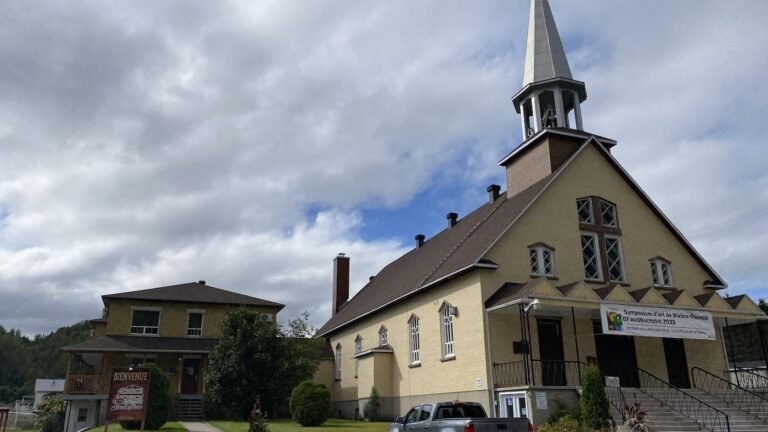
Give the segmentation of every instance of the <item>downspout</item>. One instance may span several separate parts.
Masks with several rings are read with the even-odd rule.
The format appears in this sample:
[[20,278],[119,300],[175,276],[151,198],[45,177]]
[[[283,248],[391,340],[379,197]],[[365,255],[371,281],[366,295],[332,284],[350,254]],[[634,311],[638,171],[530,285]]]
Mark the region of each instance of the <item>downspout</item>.
[[492,351],[492,344],[490,328],[490,318],[487,309],[484,308],[484,319],[485,323],[484,327],[486,343],[486,362],[488,369],[488,378],[489,406],[493,411],[495,416],[499,416],[499,414],[495,402],[495,386],[494,367]]

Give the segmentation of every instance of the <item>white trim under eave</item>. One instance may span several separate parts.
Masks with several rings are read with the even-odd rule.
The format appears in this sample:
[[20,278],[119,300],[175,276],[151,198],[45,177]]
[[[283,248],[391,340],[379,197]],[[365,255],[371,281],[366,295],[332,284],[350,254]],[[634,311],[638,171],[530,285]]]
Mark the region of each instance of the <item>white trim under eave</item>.
[[518,299],[499,305],[488,308],[486,308],[486,312],[491,312],[512,306],[518,304],[531,301],[531,299],[526,297],[525,297]]
[[372,310],[346,322],[315,336],[316,337],[325,336],[343,327],[353,323],[371,315],[393,304],[420,293],[429,288],[444,281],[458,276],[474,268],[487,268],[494,269],[498,268],[498,265],[485,264],[476,262],[427,284],[417,288],[378,307]]
[[[512,158],[519,153],[526,149],[543,134],[550,133],[587,140],[594,137],[602,146],[602,141],[594,135],[588,136],[580,135],[582,134],[570,133],[562,130],[547,128],[543,128],[532,136],[528,138],[510,153],[499,161],[496,165],[503,166]],[[605,138],[606,143],[614,147],[617,143],[616,141]]]

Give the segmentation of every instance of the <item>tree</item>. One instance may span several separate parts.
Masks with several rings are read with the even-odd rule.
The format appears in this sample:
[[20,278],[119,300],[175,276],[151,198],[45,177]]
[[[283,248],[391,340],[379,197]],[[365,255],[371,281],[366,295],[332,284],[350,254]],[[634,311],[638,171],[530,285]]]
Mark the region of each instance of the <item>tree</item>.
[[[139,366],[150,370],[150,382],[145,420],[145,430],[156,430],[161,428],[167,421],[170,415],[172,405],[172,401],[170,393],[170,383],[169,379],[161,369],[156,365],[152,363],[146,363]],[[141,423],[134,421],[121,422],[122,426],[127,429],[134,430],[140,429]]]
[[372,421],[376,420],[380,416],[381,402],[378,392],[375,387],[372,387],[369,399],[364,406],[363,412],[364,416],[367,420]]
[[286,402],[292,388],[300,382],[311,377],[316,370],[318,349],[314,354],[307,347],[306,340],[296,341],[285,336],[279,327],[272,323],[260,322],[258,313],[245,308],[239,308],[228,312],[222,324],[222,337],[211,353],[205,377],[208,391],[213,402],[229,409],[239,418],[247,419],[253,403],[260,398],[261,406],[275,411],[279,404]]
[[602,377],[597,367],[593,366],[588,366],[582,379],[582,392],[580,404],[582,420],[586,426],[595,429],[600,429],[609,423],[609,405],[604,386]]
[[303,426],[320,426],[328,419],[331,409],[331,397],[330,392],[324,384],[316,384],[308,380],[301,383],[292,390],[290,401],[290,408],[292,419]]
[[57,395],[48,398],[39,404],[36,410],[37,416],[35,420],[35,430],[42,432],[61,432],[64,430],[65,414],[65,409],[64,402],[61,395]]

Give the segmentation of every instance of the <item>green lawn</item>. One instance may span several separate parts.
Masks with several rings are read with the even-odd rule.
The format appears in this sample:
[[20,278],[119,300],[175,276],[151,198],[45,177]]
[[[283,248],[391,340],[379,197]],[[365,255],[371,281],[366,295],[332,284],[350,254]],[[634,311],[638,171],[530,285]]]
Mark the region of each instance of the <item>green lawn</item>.
[[[297,431],[316,432],[331,432],[340,430],[360,432],[386,432],[388,428],[389,423],[370,422],[330,419],[322,426],[318,427],[306,428],[299,425],[290,420],[271,420],[268,422],[271,432],[293,432]],[[248,423],[244,421],[210,421],[210,423],[226,432],[248,432]]]
[[[163,427],[158,430],[145,430],[145,432],[153,432],[157,431],[166,432],[187,432],[186,428],[185,428],[178,422],[172,421],[166,423]],[[111,423],[109,426],[109,432],[122,432],[127,430],[123,429],[119,423]],[[105,427],[103,426],[99,426],[94,428],[89,429],[87,432],[100,432],[104,431]]]

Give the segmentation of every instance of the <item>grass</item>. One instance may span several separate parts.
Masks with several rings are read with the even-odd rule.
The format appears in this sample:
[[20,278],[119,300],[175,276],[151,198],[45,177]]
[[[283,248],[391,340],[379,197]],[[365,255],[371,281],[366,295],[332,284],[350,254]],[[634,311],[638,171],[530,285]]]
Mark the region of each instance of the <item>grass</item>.
[[[293,432],[297,431],[316,432],[331,432],[340,430],[360,432],[386,432],[388,428],[389,423],[377,422],[368,422],[347,420],[329,419],[324,425],[317,427],[306,428],[288,419],[280,419],[278,420],[270,420],[268,423],[271,432]],[[248,422],[242,421],[210,421],[211,424],[221,429],[225,432],[248,432]]]
[[[182,426],[179,422],[173,421],[169,421],[164,426],[159,429],[155,430],[145,430],[145,432],[154,432],[158,431],[163,432],[187,432],[187,429]],[[122,432],[127,430],[123,429],[119,423],[109,423],[109,432]],[[90,429],[86,432],[101,432],[106,428],[102,425]],[[247,426],[245,431],[247,432]]]

